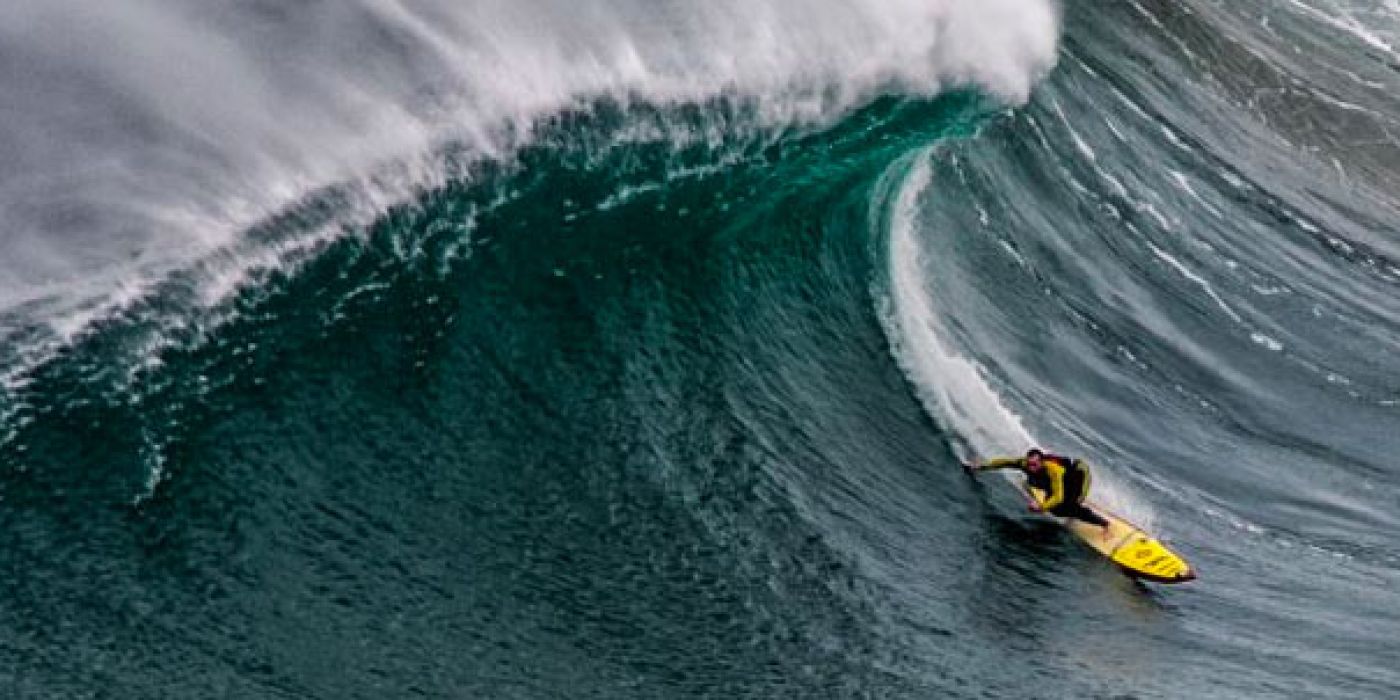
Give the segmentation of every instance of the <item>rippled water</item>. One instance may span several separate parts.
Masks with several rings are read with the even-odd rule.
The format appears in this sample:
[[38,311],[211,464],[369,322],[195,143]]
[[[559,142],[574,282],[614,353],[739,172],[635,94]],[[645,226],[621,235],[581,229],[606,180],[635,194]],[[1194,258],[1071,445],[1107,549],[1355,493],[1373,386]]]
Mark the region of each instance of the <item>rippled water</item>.
[[[0,683],[11,697],[1061,697],[1388,697],[1400,690],[1397,650],[1400,380],[1400,162],[1396,4],[1392,2],[929,2],[664,4],[620,1],[599,3],[247,5],[199,10],[153,1],[120,8],[22,1],[1,9],[0,140],[0,550],[9,571],[0,600]],[[958,455],[1018,453],[1033,442],[1093,463],[1095,498],[1146,524],[1200,569],[1200,581],[1173,587],[1134,584],[1052,522],[1026,515],[1009,483],[960,473]]]

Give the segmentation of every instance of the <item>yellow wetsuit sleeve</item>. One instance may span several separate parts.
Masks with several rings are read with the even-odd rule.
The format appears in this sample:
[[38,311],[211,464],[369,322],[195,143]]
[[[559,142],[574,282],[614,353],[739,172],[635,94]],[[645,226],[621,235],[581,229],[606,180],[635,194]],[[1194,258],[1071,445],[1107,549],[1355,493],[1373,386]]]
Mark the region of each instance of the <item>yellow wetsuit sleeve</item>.
[[1024,458],[1014,457],[1004,457],[991,459],[984,462],[977,468],[982,471],[1010,468],[1024,468]]
[[1041,505],[1045,510],[1050,510],[1064,502],[1066,495],[1065,491],[1064,478],[1066,471],[1064,467],[1054,461],[1046,460],[1044,464],[1050,478],[1051,484],[1050,491]]

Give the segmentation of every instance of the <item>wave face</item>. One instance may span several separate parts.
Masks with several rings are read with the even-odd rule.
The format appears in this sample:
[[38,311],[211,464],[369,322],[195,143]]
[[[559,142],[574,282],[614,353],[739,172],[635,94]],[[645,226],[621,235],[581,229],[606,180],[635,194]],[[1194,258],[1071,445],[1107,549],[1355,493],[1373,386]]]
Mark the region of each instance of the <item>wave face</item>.
[[[1400,625],[1398,421],[1400,408],[1400,15],[1390,3],[1355,0],[1132,2],[606,2],[245,4],[216,10],[150,0],[113,10],[75,2],[14,2],[0,9],[0,102],[0,559],[0,678],[13,697],[550,697],[1280,696],[1377,697],[1400,693],[1394,632]],[[1095,498],[1147,523],[1198,565],[1201,581],[1173,589],[1135,586],[1053,524],[1025,517],[1008,485],[962,477],[959,456],[1020,452],[1032,441],[1093,462]]]

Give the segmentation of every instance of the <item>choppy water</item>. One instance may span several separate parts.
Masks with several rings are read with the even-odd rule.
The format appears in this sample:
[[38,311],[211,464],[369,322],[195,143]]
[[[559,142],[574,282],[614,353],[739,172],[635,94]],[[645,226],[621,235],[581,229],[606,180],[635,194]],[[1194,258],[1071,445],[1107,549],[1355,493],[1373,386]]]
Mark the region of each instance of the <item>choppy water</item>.
[[[602,2],[245,4],[210,10],[165,3],[12,2],[0,16],[0,562],[0,685],[10,697],[1388,697],[1400,692],[1400,516],[1400,15],[1394,2],[786,2]],[[1096,497],[1145,522],[1200,568],[1199,582],[1168,588],[1133,584],[1054,524],[1025,515],[1007,483],[964,478],[954,455],[1019,452],[1032,442],[1094,462]]]

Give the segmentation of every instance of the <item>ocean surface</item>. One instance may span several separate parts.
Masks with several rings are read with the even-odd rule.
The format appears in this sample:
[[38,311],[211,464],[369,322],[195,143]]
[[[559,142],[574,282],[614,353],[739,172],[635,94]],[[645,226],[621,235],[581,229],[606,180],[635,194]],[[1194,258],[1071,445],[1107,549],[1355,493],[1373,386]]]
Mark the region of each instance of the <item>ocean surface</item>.
[[[1400,5],[1393,0],[714,0],[240,2],[10,0],[0,5],[0,690],[5,698],[1276,698],[1400,697]],[[1026,513],[1009,479],[964,476],[959,458],[1020,453],[1033,444],[1090,461],[1096,500],[1141,522],[1196,565],[1200,580],[1172,587],[1134,583],[1052,521]]]

